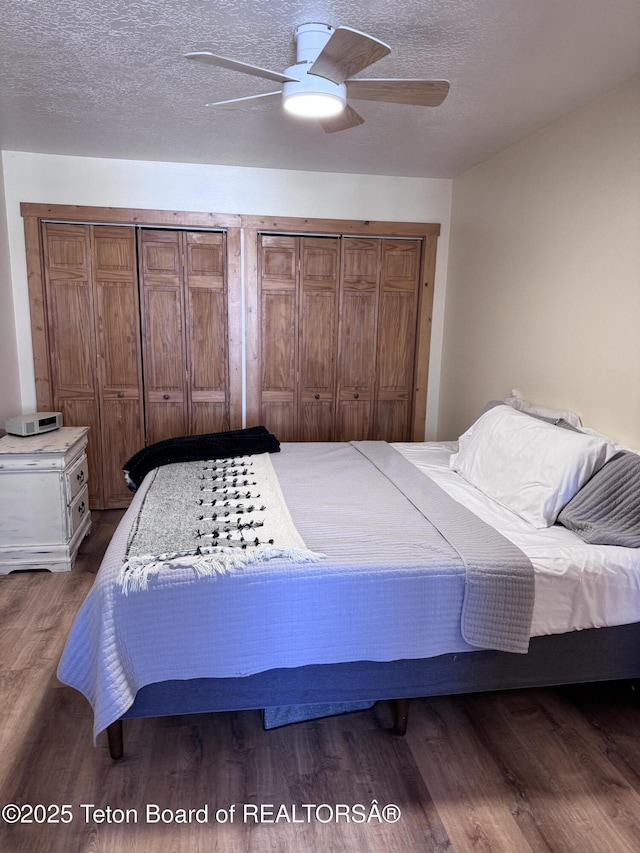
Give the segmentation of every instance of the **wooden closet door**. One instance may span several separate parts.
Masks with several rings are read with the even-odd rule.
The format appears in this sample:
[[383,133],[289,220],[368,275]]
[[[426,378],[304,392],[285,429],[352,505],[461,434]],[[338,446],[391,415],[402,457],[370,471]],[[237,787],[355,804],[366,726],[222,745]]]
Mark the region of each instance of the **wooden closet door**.
[[259,262],[261,381],[260,421],[282,441],[293,441],[297,439],[296,428],[296,354],[298,331],[297,275],[299,252],[299,239],[295,237],[262,235],[260,239]]
[[167,438],[188,434],[186,354],[182,268],[181,231],[143,229],[140,233],[140,251],[139,255],[142,311],[142,339],[146,421],[146,440],[149,445]]
[[334,435],[337,333],[338,318],[339,240],[335,238],[300,238],[300,289],[298,359],[298,412],[297,441],[331,441]]
[[198,434],[229,429],[229,403],[227,306],[225,264],[226,250],[225,235],[221,233],[199,232],[188,232],[183,235],[185,257],[187,346],[189,385],[188,391],[190,415],[189,433]]
[[89,426],[87,454],[89,469],[89,495],[92,506],[99,507],[103,505],[100,416],[96,370],[96,345],[93,319],[94,305],[92,286],[90,226],[49,223],[43,223],[43,239],[49,351],[54,409],[62,412],[64,424],[70,426]]
[[335,436],[337,441],[366,440],[371,438],[376,369],[378,284],[380,260],[380,241],[375,239],[344,238],[342,249],[342,281],[341,286],[338,385],[338,404]]
[[384,239],[382,243],[381,278],[379,287],[378,336],[376,371],[376,386],[373,440],[399,441],[409,440],[411,432],[419,281],[421,244],[420,240],[398,240]]
[[130,227],[94,226],[92,230],[92,251],[97,350],[97,372],[100,391],[102,472],[104,493],[103,505],[106,509],[127,506],[133,496],[124,481],[122,468],[127,459],[144,446],[144,424],[142,399],[141,352],[135,236],[134,229]]

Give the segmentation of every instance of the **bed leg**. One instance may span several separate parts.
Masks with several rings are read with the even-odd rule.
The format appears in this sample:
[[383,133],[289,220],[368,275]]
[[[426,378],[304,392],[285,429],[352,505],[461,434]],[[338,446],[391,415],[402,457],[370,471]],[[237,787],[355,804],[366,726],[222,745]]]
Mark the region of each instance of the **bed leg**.
[[401,736],[405,736],[407,729],[410,698],[403,698],[392,700],[394,723],[393,730],[396,735]]
[[123,754],[123,724],[121,719],[114,722],[107,727],[107,734],[110,757],[114,760],[118,760],[122,758]]

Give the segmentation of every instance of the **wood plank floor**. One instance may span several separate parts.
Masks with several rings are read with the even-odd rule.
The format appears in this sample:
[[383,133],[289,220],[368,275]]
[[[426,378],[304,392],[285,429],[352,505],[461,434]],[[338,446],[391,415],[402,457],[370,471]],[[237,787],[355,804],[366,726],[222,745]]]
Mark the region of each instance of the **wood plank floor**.
[[[0,850],[4,853],[66,853],[70,851],[160,853],[347,851],[450,853],[622,853],[640,850],[640,709],[630,684],[496,693],[413,701],[406,739],[392,736],[388,702],[368,711],[264,732],[258,711],[129,721],[125,725],[125,758],[117,764],[109,759],[104,735],[95,750],[91,743],[91,712],[85,698],[56,681],[56,667],[71,621],[91,584],[104,550],[121,512],[94,513],[94,527],[71,574],[19,573],[0,578],[0,804],[70,805],[71,822],[39,823],[10,824],[0,820]],[[193,815],[207,823],[157,823],[155,806],[172,811],[209,808]],[[397,822],[379,822],[372,801],[379,807],[395,804],[401,811]],[[250,810],[244,820],[243,806],[264,808],[262,821]]]

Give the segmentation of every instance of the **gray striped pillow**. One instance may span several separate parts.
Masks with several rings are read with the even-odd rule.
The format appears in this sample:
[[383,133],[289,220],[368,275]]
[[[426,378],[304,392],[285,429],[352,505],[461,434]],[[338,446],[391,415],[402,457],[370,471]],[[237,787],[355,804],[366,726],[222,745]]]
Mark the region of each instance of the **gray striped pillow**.
[[620,452],[605,464],[577,493],[565,506],[558,515],[558,522],[571,530],[588,544],[613,545],[635,548],[640,547],[640,454],[626,452]]

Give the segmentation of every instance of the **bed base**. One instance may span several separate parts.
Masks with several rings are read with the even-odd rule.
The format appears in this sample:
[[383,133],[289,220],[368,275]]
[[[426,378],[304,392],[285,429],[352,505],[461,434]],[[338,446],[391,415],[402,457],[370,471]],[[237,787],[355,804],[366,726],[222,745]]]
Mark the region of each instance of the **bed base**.
[[[123,718],[121,718],[110,725],[107,729],[108,745],[110,757],[114,760],[118,760],[123,757],[124,751]],[[407,730],[409,707],[411,699],[406,698],[400,699],[392,700],[393,716],[394,721],[393,726],[393,733],[399,736],[404,736]]]
[[110,756],[116,760],[124,754],[122,722],[125,718],[162,716],[219,711],[258,709],[275,706],[325,704],[329,702],[344,702],[393,700],[394,732],[403,736],[407,728],[410,698],[638,678],[640,674],[640,622],[617,627],[593,629],[533,638],[527,655],[523,655],[487,650],[449,654],[427,659],[384,662],[363,661],[271,670],[243,678],[176,680],[147,685],[139,691],[133,704],[124,715],[107,728]]

